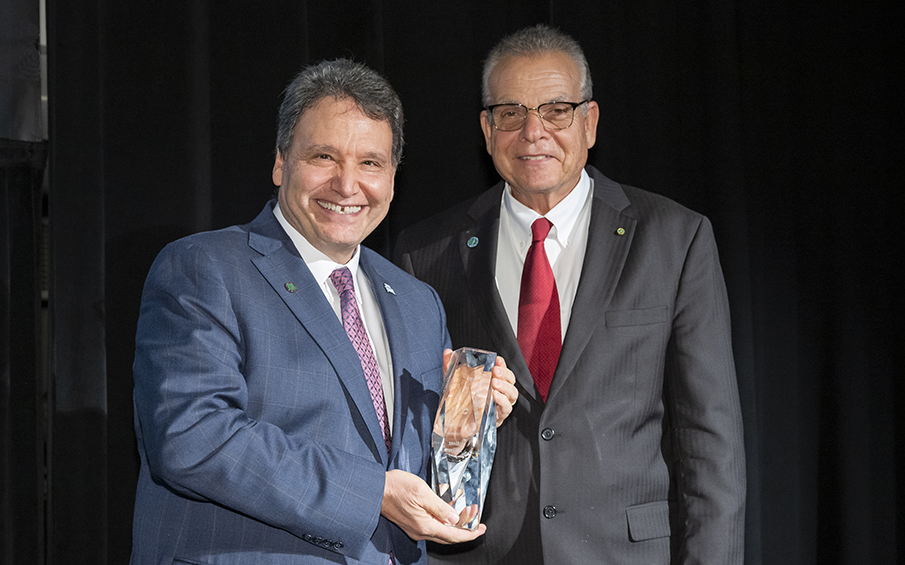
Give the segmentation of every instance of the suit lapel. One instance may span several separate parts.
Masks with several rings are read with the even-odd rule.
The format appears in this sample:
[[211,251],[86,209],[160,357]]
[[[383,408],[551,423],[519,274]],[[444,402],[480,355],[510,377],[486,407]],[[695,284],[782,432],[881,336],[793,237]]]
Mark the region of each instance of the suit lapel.
[[572,314],[559,360],[548,397],[548,402],[564,384],[574,368],[612,297],[624,267],[636,227],[636,220],[621,212],[630,204],[621,187],[591,167],[587,168],[594,181],[594,191],[587,244],[580,279],[572,309]]
[[280,296],[286,305],[327,357],[366,424],[374,443],[373,450],[383,464],[387,464],[387,455],[380,426],[374,414],[374,407],[359,357],[335,313],[325,298],[323,292],[286,234],[272,213],[270,204],[250,226],[249,245],[263,255],[253,260],[257,269]]
[[468,211],[474,221],[473,225],[460,234],[458,245],[464,268],[468,297],[474,304],[499,355],[503,356],[521,388],[520,393],[537,399],[535,386],[502,302],[495,280],[496,254],[498,245],[500,206],[504,184],[501,182],[493,189],[482,194]]

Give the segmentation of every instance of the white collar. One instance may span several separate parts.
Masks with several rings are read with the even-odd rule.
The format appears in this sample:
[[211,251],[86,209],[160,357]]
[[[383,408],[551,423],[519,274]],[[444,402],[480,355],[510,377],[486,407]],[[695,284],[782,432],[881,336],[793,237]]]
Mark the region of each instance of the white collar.
[[[591,181],[586,171],[582,170],[580,178],[577,184],[565,198],[544,215],[554,226],[549,236],[559,242],[562,246],[566,247],[583,206],[591,189]],[[510,216],[516,229],[530,234],[532,223],[542,215],[521,203],[512,196],[512,190],[510,185],[506,183],[503,200],[503,204]]]
[[273,209],[273,214],[288,235],[319,285],[325,284],[334,270],[341,267],[346,267],[350,269],[353,279],[357,280],[360,252],[359,254],[360,245],[356,247],[352,257],[345,265],[337,263],[325,254],[316,248],[299,232],[288,222],[280,210],[278,202]]

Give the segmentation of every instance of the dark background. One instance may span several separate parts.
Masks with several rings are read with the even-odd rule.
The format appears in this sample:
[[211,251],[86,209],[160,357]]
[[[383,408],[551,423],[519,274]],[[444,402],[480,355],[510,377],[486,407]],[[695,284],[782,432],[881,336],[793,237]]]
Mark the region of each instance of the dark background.
[[385,255],[399,229],[483,190],[497,180],[480,133],[480,65],[488,49],[504,34],[538,22],[552,23],[578,39],[589,59],[602,116],[590,161],[612,179],[659,192],[709,216],[714,223],[732,308],[735,351],[745,423],[748,477],[747,564],[903,564],[903,399],[903,302],[902,61],[897,57],[902,22],[891,3],[752,0],[683,3],[652,0],[586,2],[485,0],[438,5],[414,1],[305,2],[250,1],[51,2],[48,8],[49,141],[0,139],[0,495],[0,563],[127,563],[137,459],[132,428],[131,367],[141,288],[150,263],[165,243],[185,234],[251,221],[274,190],[270,178],[280,92],[302,66],[325,58],[352,57],[386,74],[405,105],[407,146],[390,215],[368,242]]

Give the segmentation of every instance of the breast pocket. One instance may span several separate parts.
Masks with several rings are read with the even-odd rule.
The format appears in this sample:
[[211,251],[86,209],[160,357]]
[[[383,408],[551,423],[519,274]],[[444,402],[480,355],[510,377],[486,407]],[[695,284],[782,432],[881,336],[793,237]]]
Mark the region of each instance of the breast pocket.
[[669,319],[669,306],[659,306],[651,308],[605,312],[605,322],[607,327],[620,327],[649,325],[667,322]]

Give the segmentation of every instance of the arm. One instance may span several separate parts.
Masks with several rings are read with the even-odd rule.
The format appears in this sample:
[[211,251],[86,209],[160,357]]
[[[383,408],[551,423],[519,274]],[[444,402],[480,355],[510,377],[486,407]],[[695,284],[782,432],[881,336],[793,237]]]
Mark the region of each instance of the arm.
[[[294,417],[295,429],[284,427],[250,416],[250,386],[282,387],[291,372],[298,379],[301,367],[281,367],[279,358],[270,367],[248,367],[248,349],[278,338],[274,331],[263,337],[242,312],[233,289],[246,290],[256,284],[250,264],[218,265],[200,244],[169,246],[156,261],[146,283],[136,343],[135,378],[135,405],[148,465],[155,479],[185,497],[213,502],[299,536],[310,534],[343,542],[342,552],[354,556],[361,553],[377,524],[385,480],[383,467],[372,459],[341,450],[330,441],[308,440],[307,427],[317,415],[300,413]],[[324,408],[339,414],[350,411],[342,397],[316,398]],[[309,372],[305,378],[313,380],[321,377]],[[299,409],[287,400],[286,410]],[[287,344],[273,343],[274,351]],[[298,349],[307,344],[291,344]]]
[[680,563],[714,563],[733,564],[742,562],[744,549],[745,469],[741,414],[731,344],[728,300],[710,223],[704,217],[690,244],[677,293],[672,335],[667,349],[665,383],[667,407],[671,423],[673,458],[676,462],[679,504],[684,531],[679,558]]

